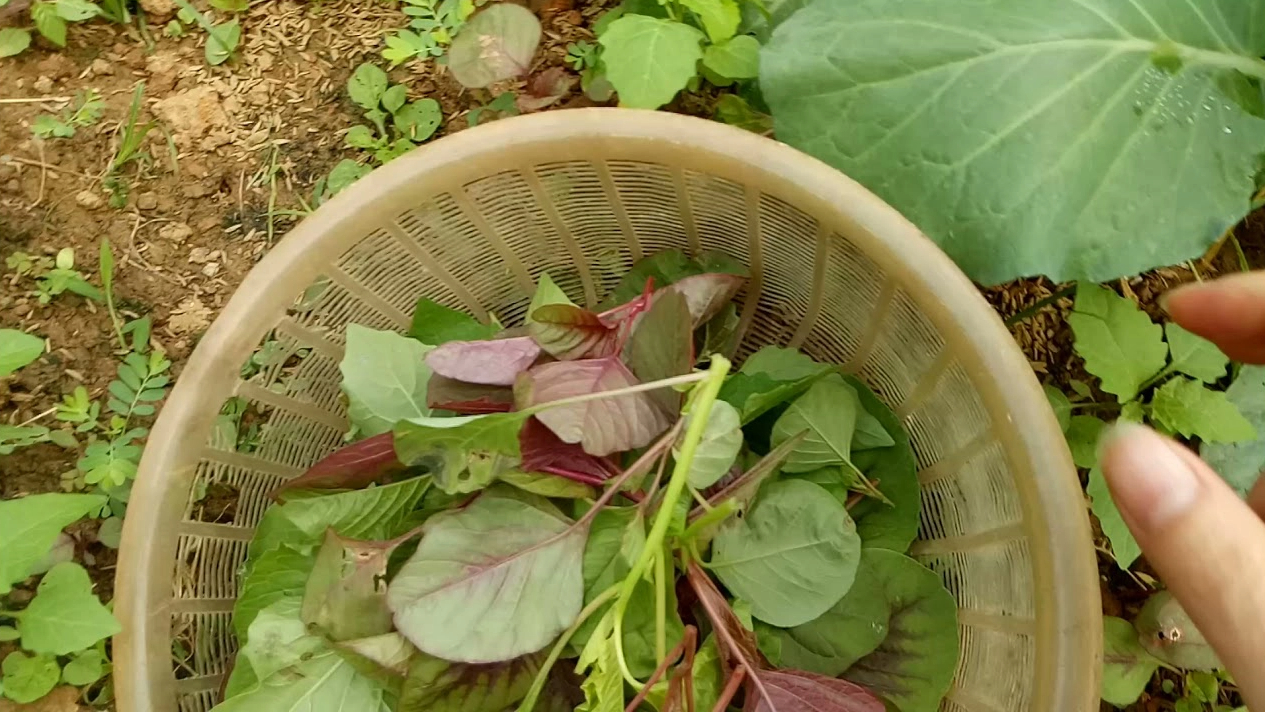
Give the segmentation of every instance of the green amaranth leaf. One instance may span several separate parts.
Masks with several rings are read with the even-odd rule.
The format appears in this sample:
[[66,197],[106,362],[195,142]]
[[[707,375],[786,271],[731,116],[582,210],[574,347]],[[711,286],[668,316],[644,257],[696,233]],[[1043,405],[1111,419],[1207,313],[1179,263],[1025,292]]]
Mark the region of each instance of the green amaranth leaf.
[[1060,426],[1065,434],[1070,426],[1071,410],[1071,403],[1067,396],[1058,388],[1048,384],[1043,386],[1043,390],[1051,407],[1055,414]]
[[315,553],[301,553],[285,545],[280,545],[259,555],[250,562],[248,571],[243,579],[239,596],[234,605],[233,614],[234,627],[239,643],[244,644],[249,643],[249,628],[261,611],[282,599],[289,598],[297,602],[302,598],[308,576],[314,565]]
[[894,704],[903,712],[936,712],[951,683],[958,660],[959,646],[956,602],[936,574],[915,561],[899,553],[884,550],[866,549],[861,556],[881,583],[890,612],[887,635],[876,650],[857,661],[841,677],[857,683]]
[[388,90],[388,78],[385,72],[377,66],[367,63],[362,63],[356,69],[348,80],[347,89],[349,95],[353,101],[367,111],[377,109],[383,95]]
[[815,619],[839,601],[853,584],[861,551],[860,539],[846,509],[824,489],[809,482],[790,480],[767,484],[746,518],[728,520],[719,529],[713,543],[713,556],[710,568],[734,595],[750,603],[755,617],[771,624],[790,627]]
[[653,109],[670,102],[696,74],[697,63],[702,57],[703,33],[689,25],[669,20],[634,14],[623,16],[611,23],[597,41],[602,45],[607,78],[618,93],[621,107]]
[[[905,552],[917,536],[921,503],[920,487],[917,478],[917,465],[908,434],[897,415],[873,394],[865,384],[853,377],[847,377],[847,381],[853,388],[866,415],[858,417],[858,429],[853,441],[853,463],[879,490],[891,504],[887,504],[871,497],[865,497],[849,510],[865,548],[879,548]],[[864,425],[871,418],[885,430],[894,445],[884,448],[860,449],[859,441]]]
[[423,358],[433,347],[392,332],[374,330],[350,323],[347,327],[347,342],[340,368],[343,377],[342,388],[349,400],[348,415],[357,434],[366,437],[388,432],[400,421],[411,418],[420,418],[431,415],[426,399],[427,383],[432,372]]
[[1204,444],[1199,454],[1223,479],[1242,496],[1246,496],[1265,469],[1265,366],[1243,365],[1235,380],[1226,391],[1226,398],[1256,430],[1258,436],[1252,440],[1231,444]]
[[888,622],[892,613],[883,582],[885,572],[875,571],[873,561],[885,558],[863,549],[855,581],[845,596],[822,615],[804,624],[791,628],[779,628],[761,623],[755,624],[760,648],[774,665],[780,667],[804,670],[831,677],[839,676],[861,658],[877,649],[888,633]]
[[[398,459],[407,465],[427,467],[443,490],[450,493],[473,491],[489,484],[499,472],[495,468],[506,458],[517,459],[520,455],[519,433],[530,413],[513,412],[466,416],[414,418],[399,422],[395,428],[395,447]],[[486,470],[480,471],[475,462],[486,464]]]
[[32,703],[48,694],[57,684],[60,677],[60,668],[55,657],[51,655],[28,655],[21,651],[13,651],[6,656],[0,668],[4,696],[20,704]]
[[[731,405],[724,401],[717,401],[712,407],[702,437],[696,450],[689,474],[689,485],[695,489],[702,490],[712,486],[730,471],[742,447],[743,441],[739,412]],[[674,447],[674,457],[679,457],[678,449]],[[686,415],[686,428],[690,417]]]
[[453,661],[483,663],[504,661],[540,650],[573,623],[583,604],[582,560],[589,526],[575,526],[543,500],[536,506],[512,493],[492,488],[464,509],[439,514],[427,522],[419,548],[392,580],[388,590],[388,602],[400,632],[424,652]]
[[392,707],[387,704],[381,685],[356,671],[350,663],[331,650],[326,650],[280,672],[216,706],[213,712],[257,712],[262,709],[271,712],[345,712],[353,709],[359,712],[392,712]]
[[13,329],[0,329],[0,378],[7,376],[36,360],[44,352],[45,342],[42,338]]
[[703,65],[720,76],[730,79],[745,79],[757,77],[760,46],[758,40],[749,35],[740,35],[719,43],[708,46],[704,52]]
[[488,339],[494,336],[499,330],[497,326],[490,324],[483,324],[464,312],[441,305],[424,297],[419,299],[414,309],[411,326],[408,336],[426,345],[435,346],[451,341],[462,341]]
[[448,67],[457,81],[469,88],[482,88],[499,81],[521,76],[528,71],[541,38],[541,25],[535,14],[525,7],[509,3],[498,3],[487,7],[470,19],[457,34],[448,50]]
[[1074,309],[1067,319],[1075,336],[1074,349],[1085,361],[1086,370],[1101,379],[1102,390],[1116,395],[1121,403],[1133,399],[1145,382],[1164,368],[1168,350],[1162,339],[1163,331],[1133,302],[1097,285],[1083,283],[1078,286]]
[[644,546],[646,536],[644,516],[637,507],[608,507],[597,513],[591,525],[583,556],[583,578],[586,604],[592,601],[599,594],[625,577]]
[[50,493],[0,501],[0,518],[5,524],[0,530],[0,589],[0,595],[11,591],[11,585],[27,578],[52,547],[62,529],[91,512],[98,510],[106,504],[108,498],[98,495]]
[[773,427],[771,442],[776,447],[802,431],[808,431],[808,435],[787,459],[782,469],[789,473],[806,472],[834,465],[851,465],[851,446],[858,414],[862,410],[856,392],[841,376],[834,374],[816,382],[783,413]]
[[395,632],[333,644],[334,649],[360,673],[380,683],[397,698],[407,673],[410,661],[416,656],[422,655],[402,636]]
[[1223,667],[1212,647],[1170,591],[1160,591],[1151,595],[1136,618],[1134,625],[1138,633],[1141,645],[1154,657],[1167,664],[1191,670],[1215,670]]
[[258,679],[267,680],[275,673],[298,664],[307,658],[325,651],[327,646],[324,640],[308,628],[301,618],[301,603],[296,599],[288,598],[277,601],[262,610],[250,625],[250,637],[240,652],[248,661],[253,672]]
[[1130,705],[1140,697],[1160,663],[1143,648],[1139,641],[1138,633],[1128,621],[1116,617],[1104,616],[1104,664],[1102,678],[1101,696],[1104,701],[1119,707]]
[[120,631],[122,627],[92,592],[92,583],[86,570],[76,563],[63,562],[53,567],[41,580],[35,597],[22,613],[19,622],[23,648],[38,653],[65,655],[84,649]]
[[250,547],[252,559],[283,544],[298,550],[315,550],[330,527],[346,538],[366,540],[383,540],[393,538],[409,530],[408,518],[432,482],[429,477],[418,477],[383,486],[288,501],[283,505],[270,507],[264,514]]
[[1226,443],[1249,442],[1256,439],[1258,434],[1255,427],[1245,418],[1223,392],[1210,390],[1195,380],[1179,376],[1168,381],[1156,391],[1151,404],[1151,417],[1157,422],[1186,437],[1197,437],[1208,443]]
[[1096,467],[1098,463],[1098,443],[1104,429],[1108,424],[1095,416],[1078,415],[1072,417],[1069,426],[1066,431],[1066,437],[1074,462],[1078,467],[1090,469]]
[[[690,311],[685,296],[669,289],[657,292],[649,308],[639,317],[624,349],[623,355],[634,375],[642,382],[650,382],[689,373],[693,366],[694,345]],[[676,413],[681,410],[682,394],[672,389],[661,389],[650,393],[650,397],[666,412]]]
[[834,366],[818,363],[796,350],[767,345],[748,357],[739,371],[727,377],[718,399],[728,402],[740,411],[744,425],[776,406],[802,393],[818,379],[836,370]]
[[305,587],[301,610],[302,621],[312,630],[320,632],[334,643],[386,634],[392,630],[391,614],[386,605],[386,579],[388,558],[399,542],[367,542],[345,539],[328,529]]
[[681,0],[681,4],[697,15],[711,42],[720,43],[732,38],[736,32],[741,21],[741,14],[738,4],[735,0]]
[[1224,377],[1229,360],[1215,344],[1186,330],[1177,324],[1170,321],[1164,326],[1170,353],[1170,369],[1193,377],[1205,383],[1212,383]]
[[704,269],[696,262],[679,250],[664,250],[648,256],[636,262],[628,271],[623,273],[615,289],[600,305],[599,310],[606,310],[628,302],[642,295],[649,280],[653,280],[653,288],[660,289],[686,277],[704,273]]
[[419,653],[414,656],[409,666],[396,712],[500,712],[510,709],[525,696],[541,666],[543,655],[529,655],[493,665],[471,665],[451,662]]
[[537,288],[530,303],[526,316],[526,322],[529,326],[532,322],[532,314],[539,308],[547,305],[558,304],[574,304],[554,281],[547,272],[542,272],[537,281]]
[[1041,273],[1057,281],[1110,279],[1197,257],[1247,212],[1265,136],[1265,122],[1224,86],[1265,79],[1265,6],[1240,0],[1084,0],[1073,4],[1031,0],[982,5],[972,0],[870,0],[812,3],[777,29],[761,57],[760,85],[776,119],[778,137],[865,184],[936,240],[974,280],[988,285]]
[[592,670],[582,684],[585,700],[583,704],[576,708],[575,712],[622,712],[624,708],[623,679],[619,666],[616,647],[612,638],[605,636],[592,642],[598,646]]
[[1098,519],[1103,533],[1109,540],[1116,563],[1121,569],[1126,570],[1141,554],[1141,550],[1111,497],[1101,468],[1096,466],[1090,470],[1086,491],[1091,499],[1091,510]]
[[522,490],[549,498],[574,499],[592,499],[594,495],[593,489],[582,483],[556,475],[533,473],[526,473],[518,471],[510,471],[498,475],[498,480]]

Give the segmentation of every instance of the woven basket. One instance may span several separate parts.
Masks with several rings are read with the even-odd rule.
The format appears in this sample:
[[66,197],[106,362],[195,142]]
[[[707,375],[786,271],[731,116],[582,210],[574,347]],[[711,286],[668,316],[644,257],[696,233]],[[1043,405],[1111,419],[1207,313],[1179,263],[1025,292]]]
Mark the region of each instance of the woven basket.
[[[214,706],[235,652],[231,613],[249,540],[269,501],[265,494],[339,446],[348,428],[338,368],[347,323],[404,331],[419,296],[511,324],[521,321],[538,274],[547,270],[575,301],[593,306],[637,259],[662,249],[720,250],[749,264],[753,277],[739,300],[744,337],[738,358],[768,343],[798,347],[863,379],[904,420],[917,454],[922,498],[919,538],[910,554],[938,573],[959,604],[961,657],[944,712],[1069,712],[1097,709],[1101,627],[1096,570],[1083,498],[1062,435],[1025,359],[977,290],[938,249],[889,206],[829,167],[774,141],[716,123],[669,114],[616,109],[584,109],[503,120],[436,141],[365,177],[306,219],[253,269],[191,356],[152,433],[129,504],[116,582],[116,610],[124,626],[114,645],[118,701],[121,712],[204,712]],[[258,447],[246,454],[213,437],[217,414],[230,395],[247,400],[267,423]],[[198,504],[199,494],[218,483],[238,491],[231,518]],[[270,358],[246,381],[241,366],[267,341]]]

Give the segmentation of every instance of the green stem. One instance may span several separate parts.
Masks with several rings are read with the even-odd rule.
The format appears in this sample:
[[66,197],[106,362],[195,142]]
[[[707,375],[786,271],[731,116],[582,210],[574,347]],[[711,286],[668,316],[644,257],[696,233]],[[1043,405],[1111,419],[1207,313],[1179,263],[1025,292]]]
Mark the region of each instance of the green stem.
[[636,586],[655,556],[661,555],[667,533],[676,511],[676,505],[688,481],[688,475],[711,411],[731,364],[724,356],[713,355],[709,369],[705,373],[692,404],[688,427],[665,492],[663,500],[642,552],[623,581],[614,609],[614,640],[621,671],[630,685],[639,690],[643,686],[630,674],[622,646],[623,619]]
[[1175,367],[1171,364],[1143,383],[1138,389],[1138,395],[1161,382],[1176,372]]
[[661,551],[655,558],[655,597],[656,619],[656,661],[662,663],[666,658],[667,649],[666,612],[666,583],[667,579],[666,564],[667,556]]
[[1055,303],[1061,299],[1068,297],[1075,293],[1076,289],[1075,282],[1036,302],[1032,305],[1008,317],[1004,320],[1004,324],[1009,327],[1022,322],[1038,313],[1045,308]]
[[1239,240],[1237,238],[1232,232],[1229,237],[1230,240],[1236,252],[1240,269],[1244,272],[1249,272],[1251,269],[1247,258]]
[[531,712],[547,680],[552,668],[557,662],[566,646],[584,622],[613,598],[619,592],[619,584],[614,584],[600,594],[587,606],[582,610],[574,623],[566,630],[562,634],[543,663],[534,680],[531,687],[516,712]]
[[708,509],[683,532],[680,540],[691,543],[703,531],[724,521],[739,509],[736,499],[727,499],[716,506]]
[[1086,402],[1084,403],[1074,403],[1070,406],[1072,410],[1083,410],[1087,411],[1098,410],[1103,410],[1115,408],[1119,408],[1121,404],[1111,403],[1106,403]]

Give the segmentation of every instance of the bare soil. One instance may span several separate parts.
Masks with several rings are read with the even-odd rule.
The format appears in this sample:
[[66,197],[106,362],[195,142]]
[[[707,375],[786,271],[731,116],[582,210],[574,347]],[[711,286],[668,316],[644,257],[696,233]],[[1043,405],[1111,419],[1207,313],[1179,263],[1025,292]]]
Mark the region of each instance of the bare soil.
[[[377,62],[383,36],[405,25],[406,18],[390,4],[343,0],[311,3],[279,0],[255,3],[242,17],[243,42],[235,59],[220,67],[208,66],[203,56],[204,32],[194,26],[176,40],[161,32],[174,10],[170,0],[142,0],[151,10],[147,31],[101,22],[72,26],[68,48],[59,52],[44,44],[0,65],[0,257],[20,252],[51,257],[63,248],[74,248],[78,268],[96,284],[98,242],[108,237],[116,254],[115,292],[126,316],[150,315],[177,377],[196,342],[248,271],[310,204],[313,186],[341,159],[355,154],[342,145],[346,129],[361,122],[360,111],[346,98],[345,80],[361,61]],[[33,280],[0,268],[0,326],[33,331],[49,339],[53,350],[0,385],[0,422],[15,424],[48,419],[55,402],[80,385],[97,399],[115,376],[118,356],[109,317],[101,306],[67,292],[42,306],[33,294]],[[554,108],[593,105],[578,89],[578,77],[563,63],[568,42],[594,39],[588,27],[608,2],[576,3],[572,0],[532,1],[545,29],[545,43],[529,78],[484,90],[465,90],[433,63],[391,70],[392,81],[406,85],[412,98],[431,97],[442,103],[445,119],[440,135],[466,128],[468,112],[505,90],[518,91],[544,70],[562,68],[574,86]],[[1070,378],[1085,378],[1064,319],[1071,299],[1063,299],[1010,327],[1041,380],[1065,386]],[[3,457],[0,498],[60,490],[62,474],[71,471],[80,453],[46,443]],[[137,82],[145,84],[140,122],[158,122],[143,144],[146,157],[121,171],[131,186],[123,209],[110,208],[103,184]],[[1192,266],[1162,269],[1119,285],[1158,317],[1157,295],[1176,284],[1239,269],[1237,254],[1229,243]],[[60,112],[77,92],[95,88],[107,101],[103,120],[68,139],[37,140],[29,127],[40,114]],[[79,560],[85,562],[105,599],[112,595],[115,552],[97,542],[93,522],[72,526]],[[1020,312],[1060,289],[1044,280],[1025,280],[984,291],[1003,318]],[[1146,591],[1102,557],[1104,611],[1115,616],[1135,610]],[[1265,267],[1265,215],[1262,211],[1235,231],[1253,267]],[[236,493],[211,490],[201,504],[203,521],[230,521]],[[670,108],[686,113],[710,116],[714,96],[689,95]],[[78,709],[74,697],[59,690],[54,697],[23,709],[57,712]],[[1157,693],[1135,707],[1150,712],[1172,706]],[[0,700],[0,712],[15,708]]]

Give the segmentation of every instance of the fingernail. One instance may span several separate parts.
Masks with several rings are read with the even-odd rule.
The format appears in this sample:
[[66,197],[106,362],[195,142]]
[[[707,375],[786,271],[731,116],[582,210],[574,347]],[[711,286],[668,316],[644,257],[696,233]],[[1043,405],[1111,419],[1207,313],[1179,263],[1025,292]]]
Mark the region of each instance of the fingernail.
[[1178,450],[1179,446],[1146,427],[1126,421],[1118,421],[1101,441],[1100,456],[1105,477],[1118,507],[1127,519],[1146,529],[1157,529],[1179,518],[1194,506],[1200,494],[1199,476]]

